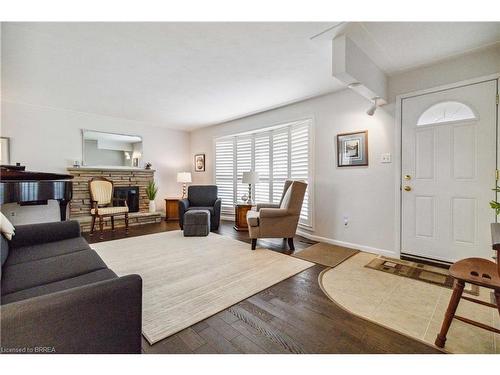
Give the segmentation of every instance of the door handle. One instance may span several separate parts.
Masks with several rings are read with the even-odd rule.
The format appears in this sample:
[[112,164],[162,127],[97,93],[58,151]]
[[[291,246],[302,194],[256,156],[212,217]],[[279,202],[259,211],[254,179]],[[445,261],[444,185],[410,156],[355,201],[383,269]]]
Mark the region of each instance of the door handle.
[[412,188],[411,187],[406,185],[403,189],[408,192],[412,190]]
[[411,180],[411,175],[406,174],[406,175],[403,176],[404,180]]

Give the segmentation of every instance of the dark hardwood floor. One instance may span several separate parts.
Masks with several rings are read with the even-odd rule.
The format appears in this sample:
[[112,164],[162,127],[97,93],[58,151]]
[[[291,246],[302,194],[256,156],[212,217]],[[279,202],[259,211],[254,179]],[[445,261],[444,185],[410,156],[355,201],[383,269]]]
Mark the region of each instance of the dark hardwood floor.
[[[143,337],[143,353],[319,353],[442,353],[437,349],[388,329],[357,317],[347,312],[328,299],[320,289],[317,279],[324,266],[316,265],[194,325],[151,346]],[[137,236],[179,229],[177,222],[163,222],[159,224],[131,227],[128,236]],[[236,232],[230,222],[223,222],[217,233],[250,243],[247,232]],[[282,240],[271,240],[259,241],[259,245],[273,250],[287,253]],[[102,241],[106,241],[125,237],[124,229],[118,229],[114,232],[108,231],[104,234]],[[296,235],[295,242],[297,252],[315,242]],[[92,236],[84,235],[91,244],[101,241],[97,233]]]

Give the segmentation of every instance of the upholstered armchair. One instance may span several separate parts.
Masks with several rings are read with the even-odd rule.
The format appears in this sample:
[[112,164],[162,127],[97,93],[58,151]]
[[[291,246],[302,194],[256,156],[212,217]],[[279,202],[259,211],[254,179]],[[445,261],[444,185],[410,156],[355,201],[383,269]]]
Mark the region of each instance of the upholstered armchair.
[[217,230],[220,224],[221,200],[218,196],[218,189],[216,185],[193,185],[188,187],[188,197],[179,201],[179,223],[182,230],[183,228],[183,221],[185,213],[190,210],[208,210],[210,213],[210,226],[211,230]]
[[256,246],[257,238],[282,238],[287,239],[290,250],[294,250],[293,238],[296,232],[306,189],[307,183],[300,181],[286,181],[280,204],[257,204],[257,211],[247,211],[247,220],[252,251]]
[[[106,217],[110,217],[111,221],[112,230],[114,230],[114,217],[120,215],[124,215],[125,221],[125,229],[128,233],[128,214],[129,210],[126,199],[117,198],[113,197],[113,192],[114,190],[112,181],[102,177],[97,177],[90,180],[89,185],[89,189],[91,201],[91,213],[92,217],[91,232],[93,235],[96,218],[99,218],[100,236],[102,239],[103,233],[103,219]],[[120,202],[124,203],[124,206],[115,206],[114,203],[118,203]]]

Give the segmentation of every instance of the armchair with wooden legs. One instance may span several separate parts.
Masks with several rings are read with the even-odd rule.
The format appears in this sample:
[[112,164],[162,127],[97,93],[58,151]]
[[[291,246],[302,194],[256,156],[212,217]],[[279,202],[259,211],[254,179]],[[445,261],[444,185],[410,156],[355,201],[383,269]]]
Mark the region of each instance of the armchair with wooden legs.
[[[128,214],[129,210],[126,199],[117,198],[113,197],[113,193],[114,189],[112,181],[109,180],[103,177],[97,177],[90,180],[89,185],[89,189],[91,201],[91,216],[92,214],[91,234],[93,234],[95,225],[96,217],[99,221],[100,237],[101,239],[103,235],[104,217],[110,217],[112,230],[114,230],[114,220],[115,216],[124,215],[126,232],[128,233]],[[115,201],[124,203],[124,206],[114,206]]]
[[257,211],[247,211],[247,220],[252,250],[256,247],[257,238],[282,238],[287,240],[291,251],[295,250],[293,241],[296,231],[305,194],[307,183],[300,181],[295,181],[287,180],[285,184],[280,204],[257,204]]

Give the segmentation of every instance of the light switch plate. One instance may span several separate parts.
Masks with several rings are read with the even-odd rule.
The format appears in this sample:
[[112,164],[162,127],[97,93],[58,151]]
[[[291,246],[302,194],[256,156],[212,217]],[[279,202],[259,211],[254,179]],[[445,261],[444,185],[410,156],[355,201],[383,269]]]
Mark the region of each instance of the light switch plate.
[[392,162],[392,158],[390,153],[385,153],[381,155],[381,163],[390,163]]

